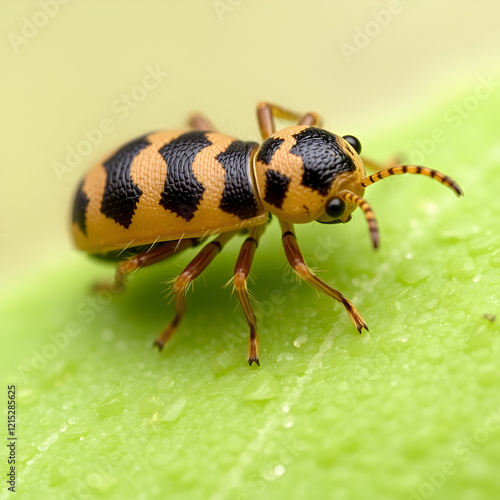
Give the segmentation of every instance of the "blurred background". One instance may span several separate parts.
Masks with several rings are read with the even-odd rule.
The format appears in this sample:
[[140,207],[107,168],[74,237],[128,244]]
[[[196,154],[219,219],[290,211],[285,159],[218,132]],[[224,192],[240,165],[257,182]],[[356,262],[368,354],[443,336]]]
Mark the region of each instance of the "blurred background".
[[[421,109],[482,85],[491,92],[496,88],[490,77],[498,70],[500,43],[498,32],[500,5],[496,2],[417,2],[409,0],[382,0],[363,2],[213,0],[176,2],[142,1],[109,2],[56,0],[4,2],[0,8],[0,89],[1,117],[0,122],[2,195],[0,199],[0,268],[2,287],[41,265],[51,265],[74,255],[68,229],[72,196],[79,179],[93,163],[126,140],[152,130],[184,126],[187,114],[195,109],[205,112],[221,130],[243,139],[259,139],[254,107],[259,100],[267,100],[298,111],[316,110],[323,116],[325,126],[336,133],[358,135],[368,155],[372,151],[383,159],[398,152],[423,149],[419,144],[394,145],[394,150],[376,150],[377,138],[418,117]],[[450,111],[449,124],[463,111]]]

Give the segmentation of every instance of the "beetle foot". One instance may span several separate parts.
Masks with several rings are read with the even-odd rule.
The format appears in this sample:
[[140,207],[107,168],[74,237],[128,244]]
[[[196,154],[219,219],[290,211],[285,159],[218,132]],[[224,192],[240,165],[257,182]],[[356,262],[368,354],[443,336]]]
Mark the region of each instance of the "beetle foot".
[[257,333],[254,325],[252,325],[251,328],[249,343],[248,348],[248,362],[251,367],[254,362],[260,367],[259,356],[259,345]]
[[258,357],[256,356],[249,356],[248,361],[248,362],[251,367],[254,362],[259,366],[260,366],[260,362]]
[[363,328],[367,331],[370,331],[365,321],[359,312],[353,304],[348,300],[344,296],[342,302],[346,309],[354,325],[361,335]]
[[153,347],[157,347],[159,352],[161,352],[163,349],[165,343],[160,341],[159,339],[156,339],[153,344]]

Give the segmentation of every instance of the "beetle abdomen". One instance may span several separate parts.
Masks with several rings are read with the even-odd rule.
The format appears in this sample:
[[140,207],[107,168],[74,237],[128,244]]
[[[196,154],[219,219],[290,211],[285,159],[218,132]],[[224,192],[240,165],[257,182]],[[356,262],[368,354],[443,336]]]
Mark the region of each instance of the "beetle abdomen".
[[163,241],[175,240],[185,237],[199,237],[263,223],[267,220],[267,214],[259,201],[254,188],[250,169],[253,156],[257,149],[257,143],[238,141],[227,135],[211,132],[174,130],[153,133],[130,142],[88,172],[75,197],[73,216],[73,235],[78,247],[92,253],[99,253]]

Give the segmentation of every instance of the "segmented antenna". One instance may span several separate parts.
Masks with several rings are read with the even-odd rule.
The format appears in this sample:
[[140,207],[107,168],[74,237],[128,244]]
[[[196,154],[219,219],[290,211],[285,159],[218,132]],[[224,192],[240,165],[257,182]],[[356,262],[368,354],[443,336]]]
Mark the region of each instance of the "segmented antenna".
[[415,165],[403,165],[389,168],[380,171],[363,179],[360,184],[365,187],[366,187],[379,181],[389,176],[403,174],[405,173],[425,175],[435,179],[439,182],[449,187],[455,192],[457,196],[462,196],[463,192],[459,185],[450,177],[436,170],[421,166]]
[[349,191],[340,191],[337,196],[346,202],[354,203],[360,207],[364,214],[367,221],[372,242],[374,249],[378,248],[379,244],[379,231],[377,222],[373,211],[371,207],[367,201],[361,197]]

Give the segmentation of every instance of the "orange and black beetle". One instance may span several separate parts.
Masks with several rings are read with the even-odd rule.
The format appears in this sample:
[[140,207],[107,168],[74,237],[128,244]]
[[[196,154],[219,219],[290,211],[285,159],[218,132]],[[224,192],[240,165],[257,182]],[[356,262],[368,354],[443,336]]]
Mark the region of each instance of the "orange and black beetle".
[[[310,113],[300,116],[268,103],[259,103],[257,112],[263,143],[241,141],[217,132],[208,120],[199,114],[190,119],[191,130],[160,131],[141,137],[127,144],[88,172],[78,189],[73,206],[73,236],[78,247],[92,254],[119,262],[114,287],[123,289],[127,274],[136,269],[153,264],[194,245],[213,235],[218,235],[206,244],[174,282],[176,316],[154,343],[161,349],[176,330],[185,312],[185,293],[189,284],[202,273],[228,240],[243,228],[248,228],[248,235],[242,245],[234,270],[234,285],[250,328],[248,363],[260,363],[256,320],[247,292],[247,280],[254,254],[266,223],[272,213],[279,219],[286,258],[299,276],[322,292],[342,303],[358,331],[368,328],[360,313],[348,299],[315,276],[306,265],[296,240],[292,224],[316,221],[324,223],[347,223],[355,209],[360,206],[367,220],[373,246],[378,247],[378,228],[372,209],[362,197],[366,187],[388,176],[406,173],[421,174],[432,177],[461,195],[462,191],[453,179],[429,168],[413,165],[389,167],[366,178],[359,140],[352,136],[338,136],[319,127],[318,114]],[[275,132],[274,118],[296,120],[299,124]]]

